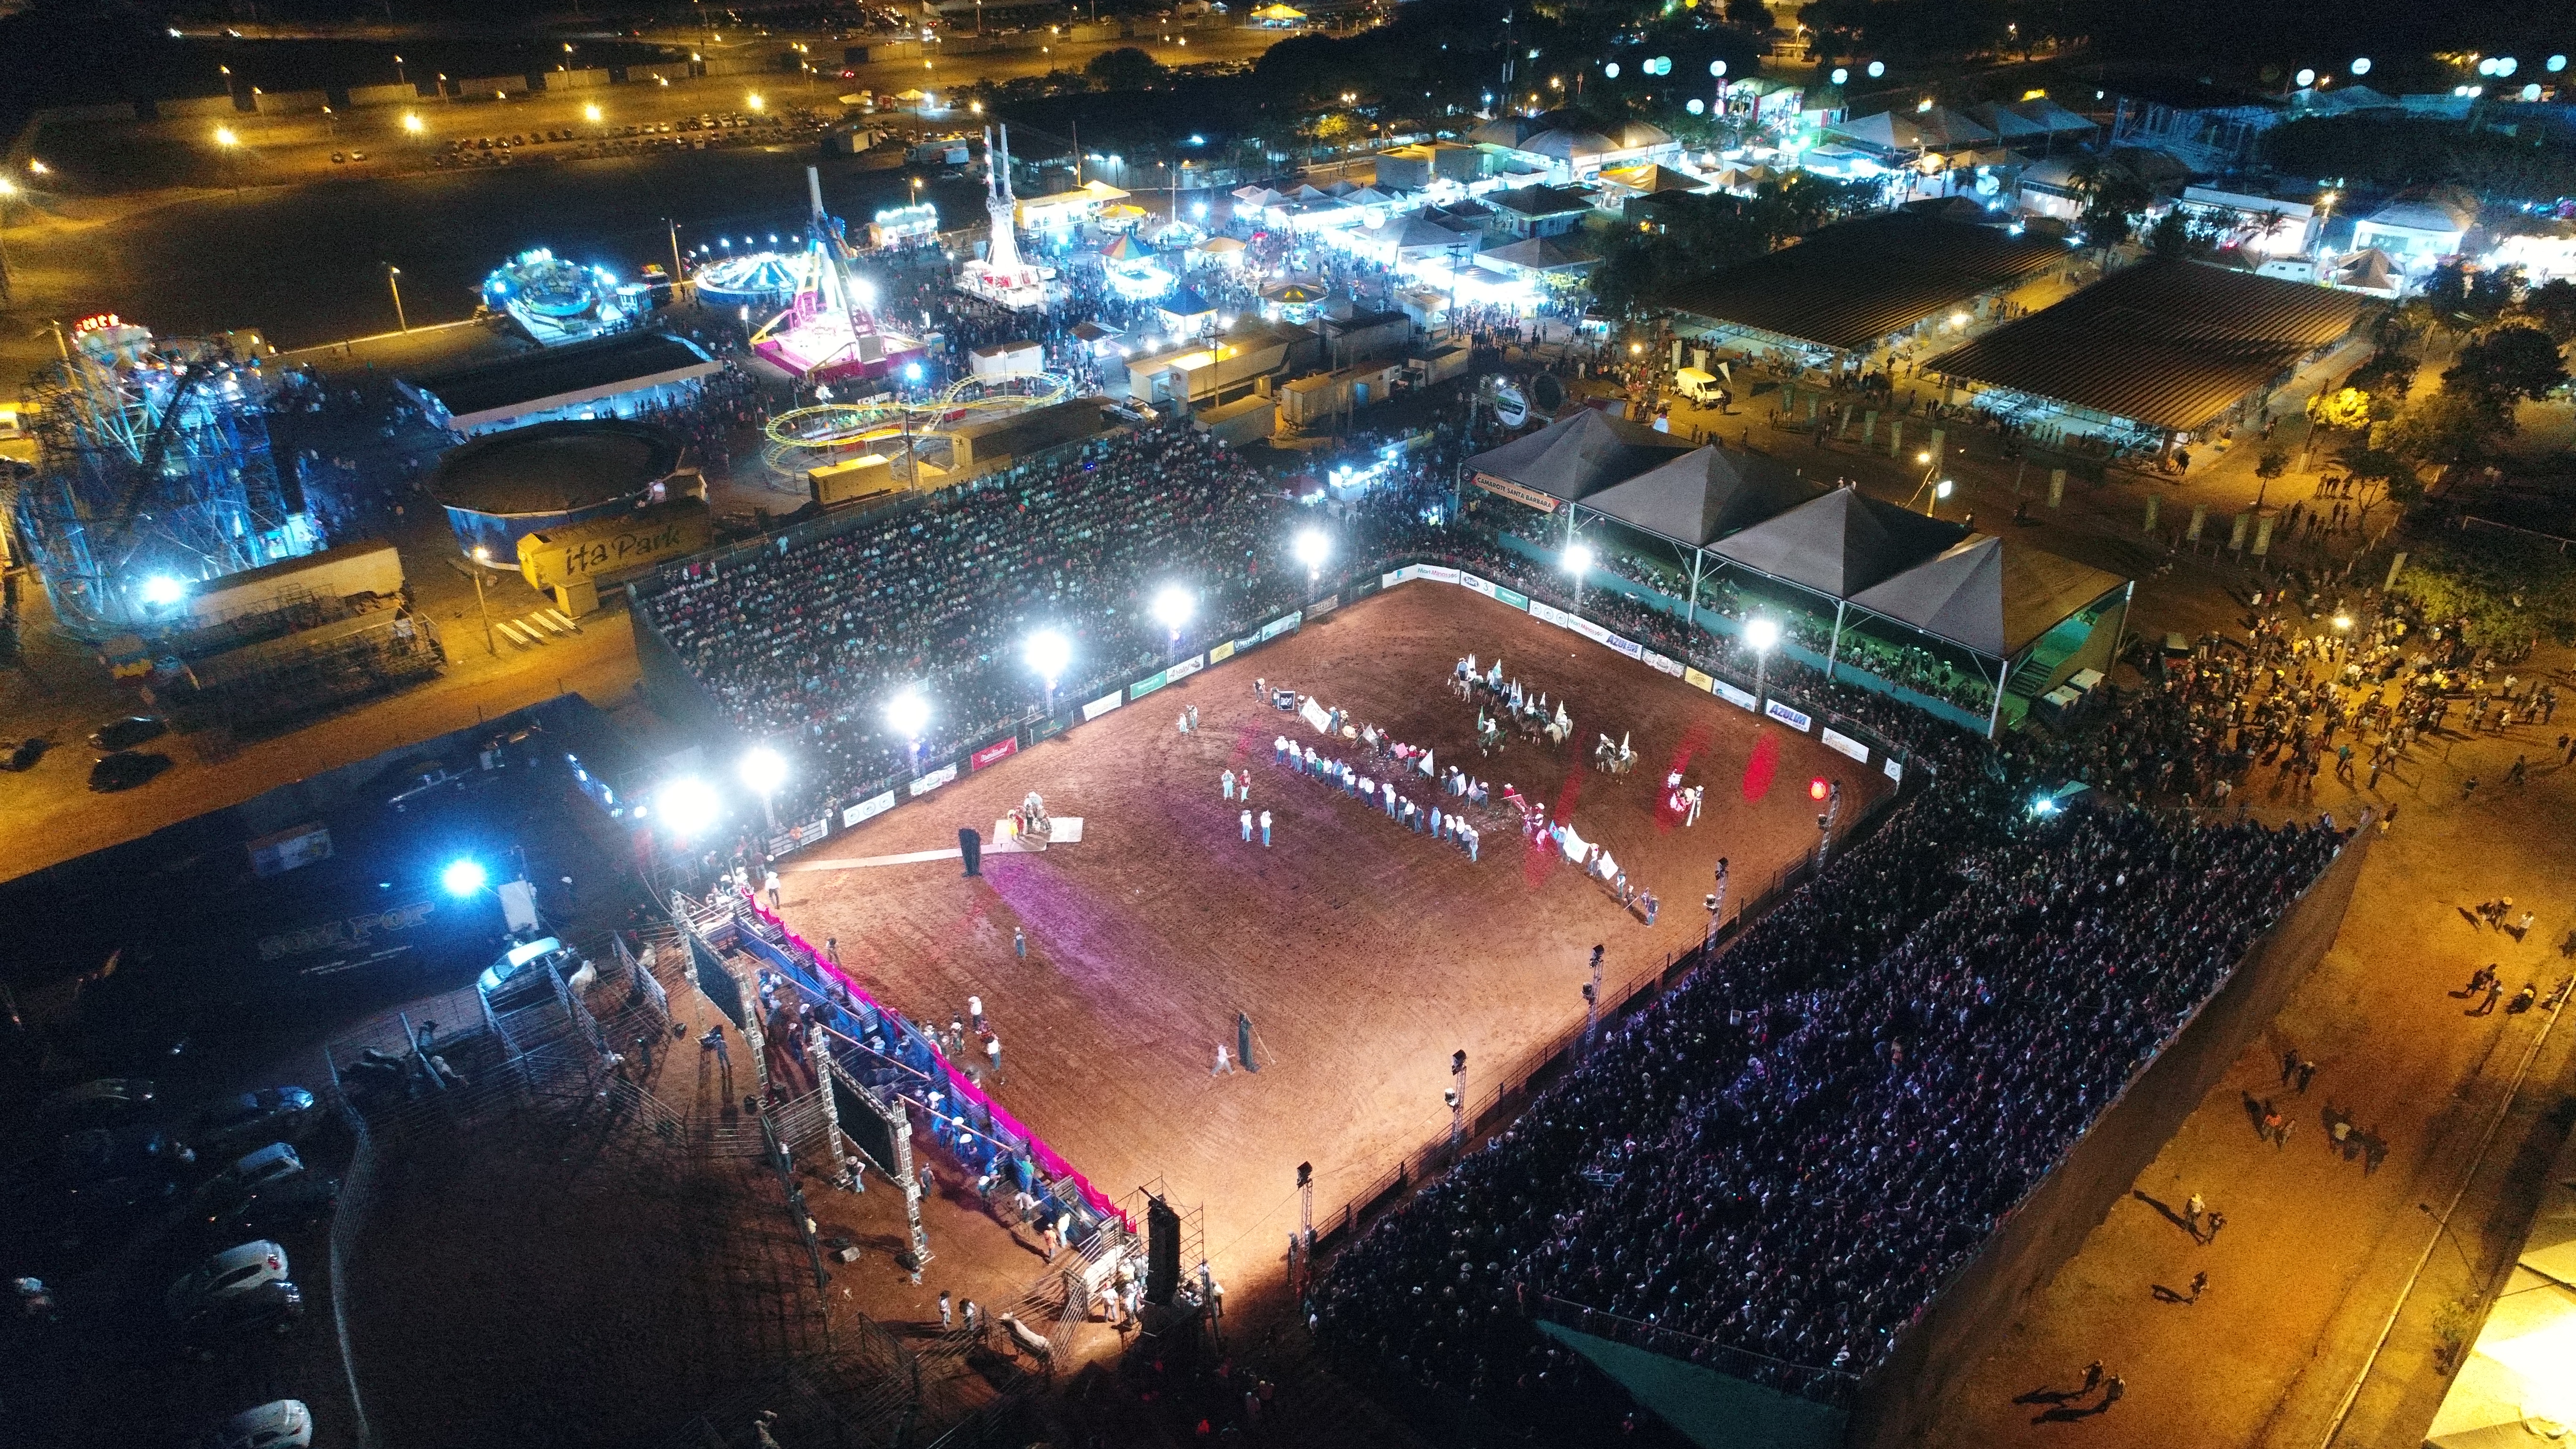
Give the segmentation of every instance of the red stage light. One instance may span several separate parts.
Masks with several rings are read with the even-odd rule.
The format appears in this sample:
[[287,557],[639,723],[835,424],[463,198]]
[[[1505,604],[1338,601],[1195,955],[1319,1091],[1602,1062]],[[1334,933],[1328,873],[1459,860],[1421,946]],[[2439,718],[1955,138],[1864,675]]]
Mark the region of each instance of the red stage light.
[[1811,800],[1822,802],[1827,798],[1829,791],[1828,783],[1822,776],[1811,779],[1809,792]]

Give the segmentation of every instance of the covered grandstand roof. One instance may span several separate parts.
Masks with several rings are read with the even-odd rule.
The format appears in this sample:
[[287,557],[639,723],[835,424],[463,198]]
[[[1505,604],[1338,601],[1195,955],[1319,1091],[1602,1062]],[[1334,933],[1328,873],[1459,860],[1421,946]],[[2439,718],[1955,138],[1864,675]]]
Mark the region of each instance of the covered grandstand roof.
[[1711,552],[1761,572],[1845,600],[1934,556],[1960,539],[1965,529],[1861,495],[1856,489],[1845,486],[1710,545]]
[[1565,420],[1468,459],[1468,470],[1566,501],[1577,500],[1630,479],[1691,449],[1690,444],[1641,424],[1614,418],[1597,409],[1584,407]]
[[2041,272],[2067,256],[2064,244],[2036,235],[2012,236],[2003,229],[1898,211],[1828,226],[1794,245],[1679,287],[1655,300],[1682,312],[1841,350],[1858,350],[1925,319]]
[[1787,467],[1761,455],[1727,451],[1713,445],[1701,447],[1584,498],[1584,507],[1640,529],[1693,546],[1705,545],[1780,514],[1817,495],[1817,487],[1796,477]]
[[1981,382],[2173,431],[2191,431],[2313,350],[2349,333],[2364,304],[2351,294],[2190,261],[2159,258],[2115,274],[2059,303],[1929,360],[1923,370]]
[[491,422],[605,399],[647,387],[701,377],[720,371],[722,366],[689,340],[661,332],[636,332],[607,336],[493,361],[438,371],[404,381],[410,392],[446,415],[446,426],[463,431]]
[[1887,579],[1851,597],[1855,605],[1991,657],[2009,658],[2062,621],[2125,583],[2120,577],[2044,551],[2012,545],[1997,537],[1972,533],[1932,560]]

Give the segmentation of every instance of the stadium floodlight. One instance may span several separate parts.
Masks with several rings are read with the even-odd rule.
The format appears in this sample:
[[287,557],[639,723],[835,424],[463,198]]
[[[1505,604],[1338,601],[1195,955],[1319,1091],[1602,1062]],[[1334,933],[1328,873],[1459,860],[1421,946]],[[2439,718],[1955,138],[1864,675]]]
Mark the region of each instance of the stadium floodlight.
[[447,865],[441,872],[441,884],[449,894],[460,898],[471,897],[481,892],[488,882],[488,873],[480,863],[470,858],[460,858]]
[[2303,90],[2313,87],[2317,79],[2317,72],[2313,69],[2304,67],[2297,71],[2294,77],[2294,83],[2297,88]]
[[1883,77],[1886,69],[1884,61],[1874,60],[1867,65],[1867,75],[1874,79]]
[[1153,617],[1166,628],[1171,645],[1176,652],[1182,631],[1196,613],[1197,599],[1193,593],[1178,584],[1164,586],[1154,597],[1150,610]]
[[1310,590],[1318,584],[1321,566],[1328,560],[1331,550],[1330,538],[1320,530],[1310,528],[1298,532],[1292,544],[1293,555],[1309,572]]
[[177,603],[185,594],[184,584],[173,575],[157,574],[146,578],[141,587],[141,597],[146,604],[162,608]]
[[775,829],[774,795],[785,781],[788,773],[787,761],[774,749],[763,744],[754,748],[745,755],[739,765],[740,776],[746,785],[761,797],[769,824]]
[[2353,60],[2350,65],[2350,73],[2356,77],[2366,76],[2372,68],[2372,61],[2366,57],[2361,57]]
[[2339,612],[2331,620],[2334,628],[2340,631],[2350,629],[2355,621],[2349,613]]
[[1586,543],[1575,541],[1569,543],[1563,552],[1561,562],[1564,569],[1573,579],[1573,609],[1579,613],[1584,579],[1597,560],[1594,550]]
[[713,824],[721,812],[715,792],[703,781],[692,776],[673,780],[661,786],[653,807],[675,834],[684,838],[698,835]]
[[1053,694],[1058,682],[1070,665],[1072,652],[1070,641],[1059,631],[1048,629],[1032,634],[1025,642],[1023,648],[1024,662],[1043,679],[1046,697],[1046,713],[1051,715]]
[[915,689],[905,688],[886,705],[886,718],[890,726],[906,739],[911,768],[914,774],[918,775],[920,743],[929,723],[931,711],[928,701]]
[[1756,712],[1762,711],[1765,704],[1768,652],[1779,643],[1780,627],[1776,621],[1766,617],[1757,616],[1747,622],[1744,632],[1745,641],[1757,654]]

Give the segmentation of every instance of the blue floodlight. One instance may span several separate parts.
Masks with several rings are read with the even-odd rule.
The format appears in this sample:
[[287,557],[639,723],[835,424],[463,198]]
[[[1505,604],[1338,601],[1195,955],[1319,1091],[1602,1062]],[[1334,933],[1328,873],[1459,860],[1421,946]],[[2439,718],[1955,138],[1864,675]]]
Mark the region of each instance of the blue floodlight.
[[184,584],[173,575],[157,574],[146,579],[141,586],[141,597],[147,605],[162,607],[177,603],[185,594]]
[[441,873],[441,883],[449,894],[462,898],[479,894],[488,883],[488,873],[481,864],[469,858],[461,858],[447,865]]

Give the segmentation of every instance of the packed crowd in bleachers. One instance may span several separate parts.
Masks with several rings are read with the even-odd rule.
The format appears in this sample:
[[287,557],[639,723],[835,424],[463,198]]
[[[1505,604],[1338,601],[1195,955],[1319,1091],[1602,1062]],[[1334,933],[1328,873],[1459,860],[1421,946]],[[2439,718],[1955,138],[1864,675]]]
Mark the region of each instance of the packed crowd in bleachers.
[[1653,1348],[1825,1399],[1880,1362],[1899,1332],[2216,984],[2239,955],[2330,859],[2341,837],[2329,827],[2170,827],[2142,812],[2104,806],[2030,820],[2011,783],[1969,767],[1951,771],[1705,968],[1620,1028],[1506,1131],[1338,1255],[1318,1284],[1313,1308],[1348,1360],[1468,1393],[1502,1387],[1545,1351],[1528,1319],[1592,1308],[1643,1329]]
[[1160,586],[1178,583],[1198,595],[1185,653],[1298,605],[1308,580],[1289,558],[1293,511],[1280,490],[1218,442],[1179,428],[1114,438],[945,491],[916,508],[868,515],[843,532],[667,570],[647,614],[723,712],[744,732],[789,746],[800,768],[779,799],[780,816],[800,819],[870,795],[906,770],[909,742],[893,734],[883,711],[897,692],[917,688],[932,706],[919,758],[934,763],[1003,732],[1040,710],[1043,686],[1021,659],[1022,640],[1041,627],[1059,631],[1073,643],[1072,673],[1058,683],[1058,703],[1077,702],[1150,671],[1170,646],[1146,605]]

